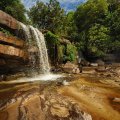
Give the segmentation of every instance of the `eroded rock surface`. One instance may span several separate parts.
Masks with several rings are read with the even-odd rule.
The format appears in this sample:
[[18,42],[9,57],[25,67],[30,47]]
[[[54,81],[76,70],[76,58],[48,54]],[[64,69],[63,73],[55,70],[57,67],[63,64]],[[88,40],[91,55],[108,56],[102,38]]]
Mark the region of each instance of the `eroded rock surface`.
[[45,93],[41,95],[37,92],[33,93],[28,95],[27,94],[23,95],[22,96],[15,99],[10,100],[6,105],[4,105],[0,111],[0,118],[2,118],[2,120],[29,120],[27,119],[32,120],[92,120],[92,117],[87,113],[81,110],[79,106],[77,104],[73,103],[72,102],[68,100],[64,97],[58,94],[54,93]]

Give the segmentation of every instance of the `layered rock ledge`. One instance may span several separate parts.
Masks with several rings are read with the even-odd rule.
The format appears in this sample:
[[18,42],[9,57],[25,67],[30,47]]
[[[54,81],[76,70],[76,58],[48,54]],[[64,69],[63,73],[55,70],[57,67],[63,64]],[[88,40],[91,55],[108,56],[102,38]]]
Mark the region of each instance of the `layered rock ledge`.
[[18,38],[12,36],[8,36],[1,32],[0,33],[0,45],[1,43],[6,44],[10,44],[8,45],[13,46],[23,48],[25,44],[26,43],[22,40]]
[[14,29],[18,29],[18,21],[8,14],[0,10],[0,24],[2,24],[10,28]]
[[[27,62],[25,61],[28,61],[28,55],[26,46],[26,42],[23,40],[17,37],[15,33],[19,30],[19,21],[18,21],[8,14],[0,10],[0,29],[1,27],[0,32],[0,74],[2,74],[6,73],[6,71],[13,69],[19,68],[18,69],[22,66],[20,65],[24,66]],[[10,31],[10,35],[8,34]]]

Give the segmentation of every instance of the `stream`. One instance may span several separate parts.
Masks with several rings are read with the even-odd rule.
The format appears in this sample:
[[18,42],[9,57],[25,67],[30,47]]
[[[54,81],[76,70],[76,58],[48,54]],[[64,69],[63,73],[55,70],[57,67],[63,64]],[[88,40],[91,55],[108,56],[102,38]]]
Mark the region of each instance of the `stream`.
[[[113,84],[114,78],[106,78],[102,76],[98,76],[94,74],[88,73],[90,74],[84,73],[86,74],[72,75],[68,75],[62,78],[59,78],[62,76],[58,75],[57,77],[60,77],[56,80],[50,81],[39,81],[38,79],[35,81],[21,81],[17,82],[13,81],[1,82],[0,85],[0,120],[28,120],[26,119],[34,120],[32,119],[39,120],[84,120],[84,116],[86,120],[119,120],[120,118],[120,81],[118,81],[118,86],[115,84]],[[70,85],[63,85],[62,83],[65,79],[69,84]],[[79,115],[78,108],[76,107],[74,108],[75,105],[79,106],[81,112]],[[80,116],[83,113],[82,117]],[[75,112],[72,111],[77,111]]]

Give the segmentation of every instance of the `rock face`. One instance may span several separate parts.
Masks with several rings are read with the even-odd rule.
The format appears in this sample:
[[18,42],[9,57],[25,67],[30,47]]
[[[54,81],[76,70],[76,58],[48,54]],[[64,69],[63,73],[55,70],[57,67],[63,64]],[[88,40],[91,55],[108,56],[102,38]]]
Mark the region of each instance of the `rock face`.
[[21,40],[18,39],[14,37],[4,36],[1,35],[0,38],[0,74],[4,74],[5,73],[10,69],[18,68],[24,66],[27,60],[28,59],[26,50],[24,48],[25,43]]
[[27,60],[28,60],[27,54],[27,50],[25,48],[25,41],[18,38],[18,37],[11,35],[13,34],[7,35],[6,35],[5,31],[10,31],[10,33],[13,32],[15,33],[16,30],[19,29],[19,22],[15,19],[9,15],[4,12],[0,10],[0,26],[4,31],[1,30],[0,33],[0,74],[3,74],[10,70],[17,68],[19,68],[24,65],[25,65]]
[[18,21],[9,15],[4,12],[0,10],[0,24],[2,24],[8,27],[13,29],[17,29],[18,27]]
[[24,42],[24,41],[18,38],[10,36],[6,36],[4,33],[0,32],[0,42],[8,44],[12,46],[19,47],[23,48],[25,43]]
[[13,47],[14,46],[2,45],[0,43],[0,56],[2,56],[8,58],[14,58],[12,59],[16,58],[20,59],[18,58],[25,59],[26,58],[26,54],[23,50]]
[[72,102],[68,100],[64,97],[55,93],[49,93],[41,95],[38,93],[33,93],[35,94],[21,95],[23,96],[15,99],[8,100],[10,101],[2,107],[0,109],[0,118],[2,118],[2,120],[6,120],[7,117],[10,120],[92,120],[92,119],[91,115],[81,110],[78,104]]

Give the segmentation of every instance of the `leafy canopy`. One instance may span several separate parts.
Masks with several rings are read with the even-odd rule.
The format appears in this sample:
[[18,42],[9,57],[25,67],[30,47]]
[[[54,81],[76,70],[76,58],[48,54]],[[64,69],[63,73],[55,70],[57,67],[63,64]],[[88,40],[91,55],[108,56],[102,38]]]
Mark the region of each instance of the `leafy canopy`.
[[0,3],[0,10],[1,10],[9,14],[18,20],[24,23],[26,23],[26,18],[25,14],[26,10],[24,6],[21,1],[22,0],[1,0]]
[[59,2],[56,0],[50,0],[48,4],[47,2],[46,4],[42,2],[37,2],[36,5],[31,8],[28,14],[30,18],[34,24],[36,26],[40,28],[41,29],[46,29],[52,31],[54,33],[56,33],[61,29],[64,17],[64,11],[60,6]]

